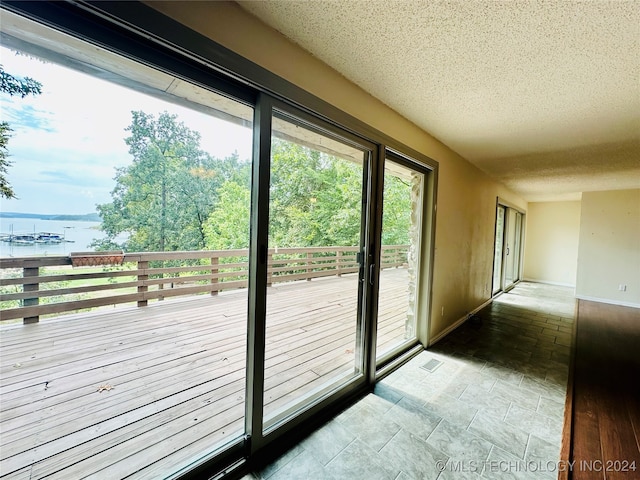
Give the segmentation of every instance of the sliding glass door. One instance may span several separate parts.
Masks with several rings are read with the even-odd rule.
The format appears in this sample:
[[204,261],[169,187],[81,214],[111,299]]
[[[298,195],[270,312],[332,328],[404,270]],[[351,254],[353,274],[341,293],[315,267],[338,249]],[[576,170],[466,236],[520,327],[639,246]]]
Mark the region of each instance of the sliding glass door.
[[495,294],[502,290],[503,259],[504,249],[504,243],[505,221],[506,207],[499,205],[497,206],[495,239],[494,254],[493,283],[492,294]]
[[515,233],[513,241],[513,282],[518,282],[521,278],[521,257],[522,249],[523,227],[523,221],[524,217],[522,213],[516,211],[515,222]]
[[268,429],[280,421],[305,408],[355,379],[363,377],[363,324],[364,250],[370,151],[308,121],[281,111],[274,111],[272,122],[269,216],[269,237],[266,322],[264,401],[264,428]]
[[[385,151],[387,138],[316,99],[280,83],[272,90],[217,64],[230,55],[143,5],[114,2],[4,2],[1,42],[16,51],[44,60],[39,79],[75,86],[69,101],[56,101],[60,111],[40,108],[61,132],[71,124],[68,137],[78,142],[52,142],[54,130],[30,126],[29,153],[47,144],[42,159],[83,160],[53,183],[57,191],[77,195],[66,204],[83,204],[78,188],[101,187],[99,240],[90,245],[97,257],[118,257],[124,264],[76,272],[71,255],[40,258],[91,284],[70,285],[65,293],[99,293],[89,299],[64,299],[46,315],[75,310],[75,315],[29,326],[24,344],[72,332],[61,345],[17,369],[9,365],[14,381],[24,374],[25,391],[36,387],[43,392],[40,403],[21,404],[29,396],[17,391],[0,409],[10,435],[0,440],[0,464],[6,473],[114,478],[221,472],[247,457],[263,454],[269,446],[327,407],[365,393],[375,379],[376,364],[386,366],[418,341],[420,327],[426,330],[427,314],[419,293],[428,295],[429,231],[422,222],[433,222],[433,187],[437,174],[423,166],[431,161],[415,153],[421,164]],[[81,167],[83,182],[70,186],[61,182]],[[43,164],[35,162],[25,176],[38,175]],[[15,153],[26,152],[16,129]],[[62,72],[60,64],[85,73]],[[100,108],[87,113],[81,108],[99,104]],[[135,24],[145,18],[145,29]]]
[[386,158],[385,163],[383,197],[383,210],[377,322],[376,355],[378,365],[409,344],[414,343],[417,337],[417,324],[422,243],[424,193],[426,173],[419,167],[401,159],[393,160]]
[[513,285],[516,276],[515,267],[516,266],[515,259],[516,228],[516,211],[508,207],[507,211],[505,239],[505,257],[504,274],[503,289],[507,289]]
[[492,294],[511,289],[521,277],[521,257],[524,215],[519,211],[511,207],[498,204],[497,208],[494,259],[493,282]]

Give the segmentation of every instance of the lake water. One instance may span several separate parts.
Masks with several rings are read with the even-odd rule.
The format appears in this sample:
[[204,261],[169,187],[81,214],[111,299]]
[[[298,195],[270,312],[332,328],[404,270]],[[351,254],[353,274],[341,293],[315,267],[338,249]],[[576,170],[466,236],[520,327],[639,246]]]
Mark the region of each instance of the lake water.
[[59,244],[48,244],[20,245],[0,241],[0,257],[17,257],[37,255],[67,255],[72,252],[93,251],[89,245],[95,239],[104,237],[104,234],[98,229],[100,222],[43,220],[27,218],[0,218],[0,234],[31,234],[35,232],[47,232],[63,235],[67,241]]

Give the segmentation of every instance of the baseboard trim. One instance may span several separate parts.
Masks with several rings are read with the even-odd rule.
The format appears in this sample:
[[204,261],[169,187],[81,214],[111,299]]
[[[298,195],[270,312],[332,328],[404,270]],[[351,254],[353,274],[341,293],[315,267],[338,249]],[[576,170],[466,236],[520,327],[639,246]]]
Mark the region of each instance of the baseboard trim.
[[574,288],[575,290],[576,284],[565,283],[561,282],[557,282],[544,280],[536,279],[526,277],[522,280],[526,282],[537,283],[545,284],[549,285],[567,287]]
[[484,308],[488,305],[492,303],[495,297],[492,297],[470,312],[459,319],[451,325],[442,331],[429,341],[428,346],[432,346],[433,345],[445,337],[464,323],[475,314]]
[[609,299],[580,295],[576,295],[576,299],[602,303],[634,308],[640,308],[640,304]]

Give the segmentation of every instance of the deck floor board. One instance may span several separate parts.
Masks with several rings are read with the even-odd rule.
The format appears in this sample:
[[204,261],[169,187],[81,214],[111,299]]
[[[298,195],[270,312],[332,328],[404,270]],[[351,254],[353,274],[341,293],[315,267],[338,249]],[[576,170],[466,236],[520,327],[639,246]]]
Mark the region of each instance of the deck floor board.
[[[104,478],[151,478],[175,468],[243,431],[247,316],[247,291],[243,290],[212,296],[167,299],[144,308],[118,307],[48,319],[32,325],[10,325],[0,329],[0,398],[0,476],[15,478],[75,478],[94,475]],[[268,290],[265,383],[265,414],[275,414],[298,398],[322,387],[331,379],[353,371],[355,354],[357,280],[353,274],[275,285]],[[404,333],[407,275],[404,269],[383,270],[378,349],[397,343]],[[111,385],[113,390],[98,392],[100,385]]]

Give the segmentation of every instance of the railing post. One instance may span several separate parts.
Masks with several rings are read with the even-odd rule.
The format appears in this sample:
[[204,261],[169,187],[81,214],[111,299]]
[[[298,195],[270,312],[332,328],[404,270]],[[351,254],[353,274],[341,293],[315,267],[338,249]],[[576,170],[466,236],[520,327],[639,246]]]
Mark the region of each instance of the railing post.
[[273,264],[273,255],[270,253],[268,253],[267,258],[267,287],[271,287],[272,286],[273,278],[273,270],[272,272]]
[[[149,267],[149,261],[138,261],[138,270],[147,270]],[[139,284],[137,288],[138,293],[144,293],[148,291],[148,286]],[[138,282],[146,281],[150,277],[146,274],[138,274]],[[145,298],[145,300],[138,300],[137,305],[138,307],[142,307],[147,306],[148,302]]]
[[306,255],[307,259],[306,264],[307,281],[311,281],[312,271],[313,253],[308,251]]
[[336,262],[337,276],[340,277],[341,277],[342,272],[341,265],[342,255],[342,251],[338,250],[337,249],[336,256]]
[[[212,265],[211,274],[212,275],[210,283],[213,285],[214,284],[218,284],[218,280],[219,266],[218,268],[219,262],[219,258],[217,257],[212,257],[210,261],[211,265]],[[210,292],[212,297],[218,295],[218,290],[213,290]]]
[[[26,266],[23,270],[23,275],[26,280],[29,277],[39,277],[39,267],[31,268],[26,268]],[[23,285],[23,292],[37,292],[39,289],[39,283],[26,283],[26,281]],[[30,298],[24,299],[23,305],[26,307],[31,306],[35,306],[39,305],[39,298],[37,297],[35,298]],[[23,324],[31,324],[39,322],[39,316],[34,316],[30,317],[23,317]]]
[[[158,290],[160,291],[164,290],[164,283],[159,283],[158,286]],[[160,294],[157,298],[158,301],[163,301],[165,297],[161,295]],[[164,277],[164,273],[159,273],[160,279],[163,279]],[[161,261],[161,267],[164,268],[164,261]]]

